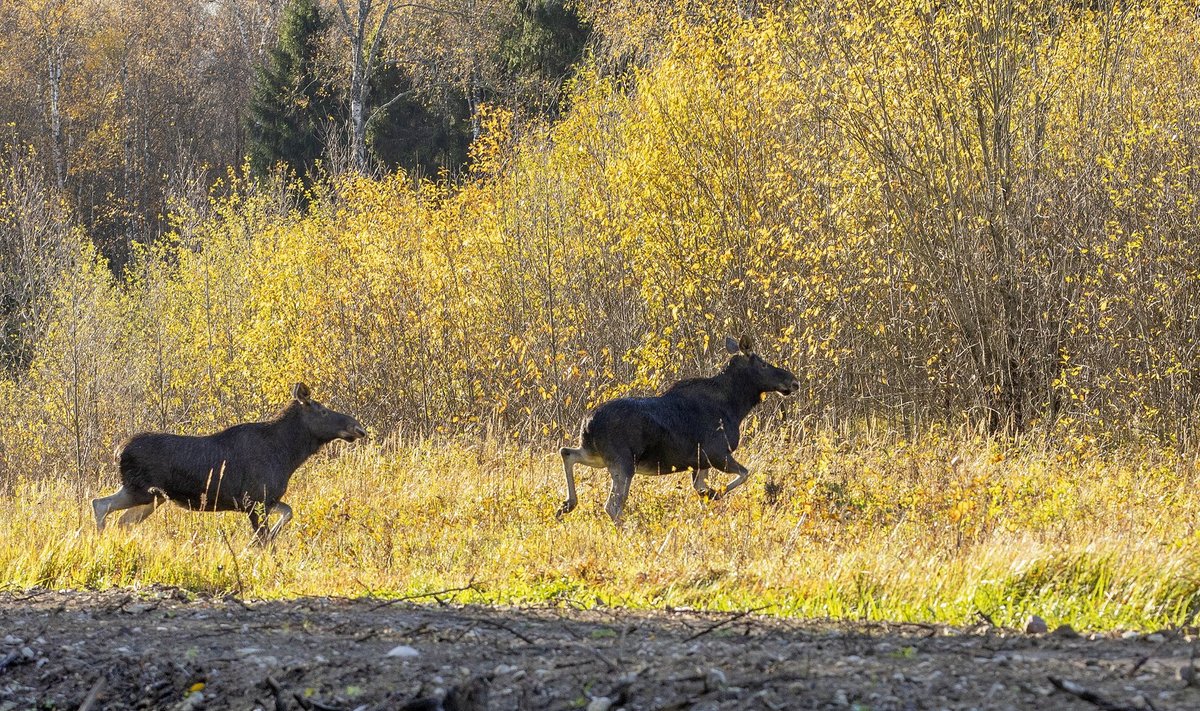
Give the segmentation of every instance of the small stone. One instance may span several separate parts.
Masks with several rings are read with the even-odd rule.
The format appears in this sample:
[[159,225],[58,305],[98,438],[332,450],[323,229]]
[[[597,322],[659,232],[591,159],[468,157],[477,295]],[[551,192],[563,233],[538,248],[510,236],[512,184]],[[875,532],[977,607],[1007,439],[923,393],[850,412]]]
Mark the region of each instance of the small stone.
[[1166,641],[1166,637],[1161,633],[1155,632],[1145,637],[1146,641],[1157,644],[1162,643]]
[[1024,629],[1027,634],[1045,634],[1048,630],[1048,626],[1044,619],[1037,615],[1031,615],[1026,622]]
[[1141,636],[1138,632],[1134,631],[1126,631],[1120,635],[1120,638],[1124,640],[1135,640],[1140,638]]
[[519,669],[515,666],[506,664],[499,664],[494,670],[494,674],[498,675],[502,675],[511,673]]
[[597,697],[592,699],[586,708],[587,711],[608,711],[613,705],[614,701],[608,697],[605,697]]
[[839,689],[835,692],[833,701],[834,705],[841,707],[847,707],[850,705],[846,691]]
[[705,683],[707,689],[720,689],[727,686],[727,677],[720,669],[712,668],[706,673]]
[[414,658],[420,656],[420,652],[411,646],[405,645],[400,645],[391,649],[386,655],[388,657]]

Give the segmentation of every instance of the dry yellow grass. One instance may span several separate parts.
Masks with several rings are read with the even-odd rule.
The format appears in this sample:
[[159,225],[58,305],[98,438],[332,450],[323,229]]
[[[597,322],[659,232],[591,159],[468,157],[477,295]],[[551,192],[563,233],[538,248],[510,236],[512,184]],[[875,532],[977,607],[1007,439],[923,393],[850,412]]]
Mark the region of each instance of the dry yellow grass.
[[93,485],[24,481],[0,501],[0,569],[8,585],[89,588],[170,584],[197,591],[269,598],[304,595],[401,596],[468,586],[453,596],[462,601],[762,610],[770,614],[902,620],[971,621],[982,611],[1000,624],[1016,625],[1029,613],[1089,629],[1193,624],[1200,587],[1196,526],[1200,505],[1194,461],[1146,448],[1108,455],[1082,443],[1069,452],[931,435],[914,444],[889,436],[849,446],[844,438],[827,435],[789,443],[758,436],[745,454],[754,482],[722,502],[707,504],[693,494],[686,476],[637,477],[624,523],[616,529],[602,511],[608,476],[583,469],[580,509],[559,523],[552,514],[562,496],[560,461],[551,447],[536,452],[489,441],[354,445],[318,457],[300,470],[287,497],[297,516],[272,549],[250,548],[246,518],[235,514],[196,514],[168,506],[135,530],[95,533],[87,500],[115,486],[115,471],[105,470]]

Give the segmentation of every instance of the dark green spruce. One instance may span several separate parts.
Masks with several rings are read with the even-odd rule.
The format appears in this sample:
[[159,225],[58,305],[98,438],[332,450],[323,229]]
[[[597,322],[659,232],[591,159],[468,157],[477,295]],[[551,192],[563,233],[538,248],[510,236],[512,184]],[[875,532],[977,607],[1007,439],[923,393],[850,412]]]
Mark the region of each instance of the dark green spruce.
[[317,74],[318,47],[328,27],[315,0],[290,0],[281,22],[278,44],[270,50],[266,63],[258,69],[248,113],[248,144],[251,169],[257,175],[265,175],[280,163],[284,163],[299,176],[310,177],[323,152],[323,136],[334,120],[338,105],[334,90]]

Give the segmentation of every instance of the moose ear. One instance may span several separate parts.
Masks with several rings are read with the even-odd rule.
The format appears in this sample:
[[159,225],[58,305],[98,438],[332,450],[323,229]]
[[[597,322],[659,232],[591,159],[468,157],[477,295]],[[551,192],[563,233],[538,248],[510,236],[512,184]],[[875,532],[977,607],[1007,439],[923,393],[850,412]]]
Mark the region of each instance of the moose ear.
[[746,354],[752,354],[754,351],[752,340],[748,335],[743,335],[738,344],[740,351]]
[[740,348],[739,343],[729,336],[725,336],[725,346],[727,350],[730,354],[735,354],[739,352]]
[[302,382],[298,382],[292,389],[292,394],[293,398],[301,403],[306,405],[311,402],[311,394],[308,386]]

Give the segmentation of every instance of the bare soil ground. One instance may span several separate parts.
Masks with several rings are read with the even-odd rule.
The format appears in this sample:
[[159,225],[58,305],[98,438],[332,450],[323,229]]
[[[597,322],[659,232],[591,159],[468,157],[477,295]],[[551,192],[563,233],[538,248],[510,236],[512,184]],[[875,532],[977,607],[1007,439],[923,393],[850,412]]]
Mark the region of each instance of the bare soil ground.
[[233,599],[200,599],[173,588],[95,593],[36,590],[0,594],[0,709],[261,709],[350,710],[666,709],[1199,709],[1200,689],[1191,684],[1196,637],[1176,631],[1144,635],[1028,635],[983,624],[976,628],[779,620],[751,615],[719,615],[677,611],[633,612],[620,610],[520,609],[319,598],[249,603]]

